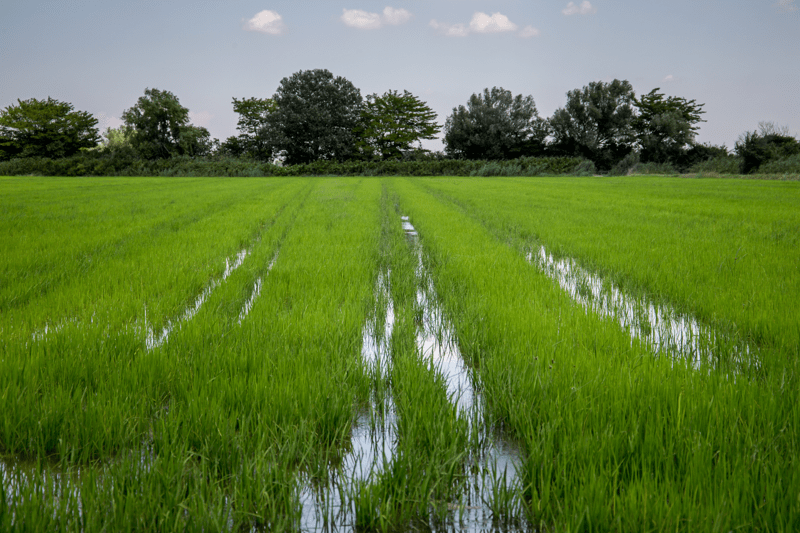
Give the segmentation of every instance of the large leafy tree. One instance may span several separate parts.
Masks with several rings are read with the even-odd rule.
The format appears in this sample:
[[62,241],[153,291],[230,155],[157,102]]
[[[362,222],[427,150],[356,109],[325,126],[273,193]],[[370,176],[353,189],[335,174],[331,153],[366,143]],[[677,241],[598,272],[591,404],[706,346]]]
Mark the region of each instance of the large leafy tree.
[[233,155],[246,155],[262,160],[267,160],[271,158],[272,154],[271,138],[269,131],[268,117],[277,107],[273,99],[263,99],[254,97],[238,99],[234,97],[232,102],[234,110],[239,116],[237,127],[240,133],[237,137],[228,137],[222,148]]
[[634,104],[639,114],[633,119],[633,126],[640,149],[640,157],[643,162],[652,162],[663,163],[667,162],[680,163],[685,157],[688,149],[693,145],[699,122],[704,122],[701,118],[703,104],[697,104],[695,100],[687,100],[681,97],[667,97],[656,88],[639,99],[634,98]]
[[189,110],[180,104],[179,100],[172,92],[146,88],[143,96],[139,98],[135,106],[123,112],[122,118],[129,133],[129,143],[141,157],[148,159],[166,158],[177,155],[204,155],[210,151],[212,144],[209,133],[205,128],[194,126],[189,123]]
[[581,89],[576,89],[568,92],[566,105],[556,110],[549,122],[553,139],[550,148],[553,152],[573,156],[581,156],[593,161],[598,168],[606,170],[619,161],[632,151],[635,143],[635,133],[633,127],[635,94],[629,81],[616,79],[609,83],[601,82],[592,82]]
[[320,159],[331,160],[345,160],[355,155],[357,137],[354,130],[359,126],[363,100],[360,91],[349,81],[342,77],[335,77],[328,70],[317,69],[298,72],[282,80],[273,98],[276,107],[267,115],[265,135],[276,154],[283,154],[288,164],[306,163]]
[[444,131],[445,150],[449,155],[470,159],[504,159],[527,155],[536,155],[543,147],[547,132],[547,125],[539,116],[532,96],[513,96],[511,92],[502,88],[485,89],[482,94],[472,94],[466,106],[459,105],[446,120]]
[[376,156],[382,159],[398,158],[411,149],[416,142],[421,151],[421,139],[433,139],[441,129],[436,122],[437,115],[425,103],[405,89],[401,95],[398,91],[389,91],[380,96],[374,94],[366,96],[366,104],[362,113],[362,124],[358,130],[360,137],[358,147],[369,156]]
[[9,159],[15,157],[42,157],[59,158],[73,155],[83,148],[91,148],[97,145],[100,139],[97,127],[97,119],[87,112],[73,110],[73,104],[56,100],[49,97],[45,100],[32,99],[24,100],[17,100],[18,104],[9,106],[0,112],[0,159]]

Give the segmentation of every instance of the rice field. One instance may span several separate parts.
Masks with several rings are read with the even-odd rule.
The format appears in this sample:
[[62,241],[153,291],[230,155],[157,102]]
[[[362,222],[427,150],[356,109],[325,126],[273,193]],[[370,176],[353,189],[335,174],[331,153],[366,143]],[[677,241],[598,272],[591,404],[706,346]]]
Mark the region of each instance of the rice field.
[[25,531],[792,531],[800,529],[800,188],[793,182],[668,178],[23,178],[0,179],[0,530]]

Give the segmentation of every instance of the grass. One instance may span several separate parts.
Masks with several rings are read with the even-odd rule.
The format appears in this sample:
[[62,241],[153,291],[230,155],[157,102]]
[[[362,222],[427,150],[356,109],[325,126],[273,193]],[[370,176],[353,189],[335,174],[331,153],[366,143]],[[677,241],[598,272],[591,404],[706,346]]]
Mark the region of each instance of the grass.
[[[525,455],[522,484],[528,522],[540,527],[564,530],[691,530],[750,529],[791,530],[798,526],[799,476],[795,475],[798,445],[797,359],[791,357],[780,373],[774,369],[753,379],[721,372],[697,372],[686,363],[655,357],[611,321],[586,313],[555,288],[551,280],[528,265],[510,239],[505,239],[466,214],[470,210],[426,192],[429,182],[398,180],[394,185],[434,257],[436,284],[457,327],[463,353],[477,366],[491,403],[491,415],[524,443]],[[491,205],[491,186],[482,189],[481,204],[473,198],[466,206]],[[520,212],[493,206],[486,211],[504,217],[520,216]],[[446,183],[462,195],[475,182]],[[586,185],[573,183],[572,195],[578,195]],[[506,191],[506,200],[511,204],[516,198]],[[437,181],[430,188],[446,185]]]
[[800,354],[800,323],[795,305],[800,295],[800,276],[796,275],[800,257],[800,190],[795,183],[733,180],[698,180],[640,178],[590,178],[521,180],[513,179],[484,182],[473,180],[427,180],[422,182],[444,200],[454,202],[502,239],[527,247],[542,245],[557,256],[572,257],[633,293],[644,293],[665,301],[728,334],[740,336],[774,355],[765,357],[765,365],[776,359],[777,371]]
[[[797,267],[798,187],[793,183],[658,178],[548,179],[370,179],[0,178],[0,455],[0,530],[117,531],[299,530],[312,528],[302,490],[337,486],[345,513],[325,515],[332,527],[384,531],[490,527],[498,530],[641,531],[800,530],[800,406],[798,375]],[[758,347],[761,364],[749,370],[723,364],[698,370],[684,360],[659,357],[610,318],[587,312],[525,259],[525,251],[540,246],[577,262],[628,290],[667,303],[729,335],[741,336]],[[426,271],[449,321],[486,406],[475,421],[458,411],[443,377],[417,347],[423,310],[417,294],[428,282],[417,270],[417,252],[401,230],[400,215],[408,215],[417,229]],[[491,525],[461,524],[458,517],[485,443],[474,436],[476,425],[520,446],[519,477],[509,485],[493,484],[483,496]],[[397,436],[388,462],[364,480],[344,471],[355,427],[364,412],[391,397]],[[374,289],[380,276],[388,278],[394,314],[389,373],[380,376],[360,358],[364,328],[372,321],[381,332],[388,302]],[[173,326],[164,344],[147,347],[147,328],[158,331]],[[241,249],[248,252],[238,269],[225,271]],[[190,319],[184,312],[201,295],[205,298]],[[720,345],[721,362],[730,354]]]

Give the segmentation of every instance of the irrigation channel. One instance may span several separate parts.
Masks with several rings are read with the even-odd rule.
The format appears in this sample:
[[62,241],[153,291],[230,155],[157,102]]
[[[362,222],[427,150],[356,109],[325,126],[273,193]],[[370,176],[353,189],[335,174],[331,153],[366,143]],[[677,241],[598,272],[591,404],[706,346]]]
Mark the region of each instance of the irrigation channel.
[[[200,310],[215,289],[222,285],[234,271],[240,267],[251,253],[251,249],[242,249],[232,258],[225,258],[225,267],[221,276],[206,285],[191,305],[184,310],[177,318],[168,321],[161,331],[157,333],[148,325],[146,307],[144,323],[145,337],[144,341],[147,350],[153,350],[168,341],[170,335],[176,328],[180,329],[182,324],[189,322]],[[52,327],[47,324],[41,329],[33,332],[31,337],[35,341],[45,341],[50,333],[59,333],[67,324],[78,325],[78,319],[72,319],[64,320]],[[260,276],[255,282],[251,296],[241,310],[238,320],[239,325],[245,319],[259,295],[262,287],[262,280]],[[277,260],[278,254],[277,251],[267,267],[266,273],[269,273]],[[136,331],[140,331],[140,327],[136,326]]]
[[[469,421],[471,436],[470,441],[479,443],[478,449],[469,451],[467,467],[470,473],[468,488],[461,503],[448,506],[455,515],[447,530],[466,531],[481,531],[494,530],[491,493],[502,487],[505,493],[512,493],[517,483],[517,470],[520,460],[518,449],[500,438],[484,421],[483,400],[474,381],[477,377],[466,365],[460,353],[452,325],[443,312],[430,275],[424,264],[422,246],[419,235],[407,216],[401,219],[410,250],[417,258],[415,272],[417,283],[416,302],[423,315],[417,330],[416,345],[418,356],[430,361],[435,371],[443,377],[447,388],[447,395],[459,414]],[[315,487],[308,480],[300,496],[303,509],[301,525],[302,531],[315,531],[353,527],[356,520],[354,507],[345,503],[347,487],[372,480],[391,462],[395,454],[397,437],[396,410],[390,391],[380,396],[373,391],[368,412],[359,416],[351,437],[351,449],[343,459],[341,468],[325,487]],[[364,327],[361,357],[363,362],[378,380],[387,381],[391,373],[392,357],[390,349],[395,319],[390,287],[391,271],[379,273],[375,291],[376,305],[385,305],[385,322],[382,330],[373,318]]]
[[[301,495],[302,513],[301,522],[303,531],[323,530],[329,528],[355,527],[355,509],[346,503],[346,490],[356,482],[369,482],[393,459],[397,439],[396,432],[396,410],[390,391],[380,397],[372,390],[368,411],[359,415],[351,436],[351,449],[343,458],[340,472],[333,472],[329,483],[323,487],[316,487],[307,479]],[[379,273],[375,289],[376,305],[385,304],[385,318],[383,330],[379,329],[376,318],[370,319],[364,327],[361,354],[362,361],[377,381],[385,382],[389,379],[391,362],[390,343],[394,325],[394,310],[390,292],[390,271]]]
[[[157,336],[152,329],[147,326],[146,313],[145,316],[145,327],[147,332],[146,341],[147,350],[151,350],[164,344],[168,339],[172,331],[181,324],[189,321],[194,317],[211,294],[218,286],[225,282],[230,275],[243,264],[245,259],[251,252],[246,249],[242,249],[231,262],[227,257],[225,269],[222,275],[219,279],[212,280],[197,297],[193,305],[186,309],[182,315],[174,321],[169,320],[161,332]],[[256,283],[256,290],[253,297],[257,296],[256,291],[260,293],[260,278]],[[249,308],[241,312],[245,315],[249,312]],[[274,262],[269,265],[270,270],[274,263]],[[252,301],[248,304],[252,307]],[[241,324],[241,313],[239,321]]]
[[757,351],[744,342],[722,336],[713,328],[699,322],[693,317],[679,313],[669,306],[630,296],[613,283],[583,268],[572,258],[556,258],[541,246],[535,251],[526,253],[527,260],[558,283],[561,288],[568,293],[573,300],[587,310],[616,319],[623,329],[627,329],[633,337],[646,342],[654,352],[687,360],[697,369],[715,367],[715,354],[719,352],[722,344],[731,349],[732,359],[737,365],[758,366]]
[[519,449],[499,437],[492,427],[485,423],[484,402],[476,382],[477,376],[465,363],[459,350],[453,327],[442,309],[431,277],[423,261],[423,249],[418,233],[406,215],[402,219],[404,230],[417,257],[416,273],[418,282],[417,302],[423,314],[422,326],[418,330],[416,344],[421,356],[430,359],[437,370],[446,380],[448,397],[456,404],[459,413],[463,414],[470,423],[471,441],[479,443],[479,449],[475,450],[470,458],[472,476],[463,506],[460,510],[458,526],[466,531],[484,531],[493,529],[490,494],[500,486],[506,491],[511,491],[517,483],[517,468],[520,463]]

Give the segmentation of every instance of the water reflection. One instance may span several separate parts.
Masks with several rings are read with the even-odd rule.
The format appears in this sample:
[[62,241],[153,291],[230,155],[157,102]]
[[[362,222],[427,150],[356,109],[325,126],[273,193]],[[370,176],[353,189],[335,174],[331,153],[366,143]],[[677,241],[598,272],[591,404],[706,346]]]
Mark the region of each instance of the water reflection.
[[706,364],[714,365],[721,347],[729,350],[733,361],[740,364],[756,364],[749,346],[722,337],[712,328],[700,323],[692,317],[678,313],[670,307],[627,295],[614,284],[580,267],[574,259],[557,259],[546,251],[544,247],[540,247],[536,253],[527,253],[527,260],[557,282],[577,303],[601,316],[613,317],[622,327],[628,329],[632,338],[639,338],[657,352],[685,358],[698,368]]
[[364,364],[377,382],[385,384],[379,387],[385,392],[379,396],[374,389],[369,404],[368,411],[360,414],[355,422],[351,436],[351,448],[342,459],[340,471],[333,472],[329,483],[321,487],[316,487],[307,479],[300,496],[302,507],[301,527],[305,531],[327,530],[332,526],[333,531],[353,527],[355,523],[355,511],[352,505],[346,505],[346,490],[355,486],[357,482],[369,482],[382,472],[394,457],[396,445],[396,409],[390,393],[385,385],[388,381],[391,370],[390,343],[395,320],[393,303],[390,292],[390,271],[379,273],[375,291],[377,305],[385,308],[385,317],[382,330],[377,327],[377,318],[370,319],[363,329],[361,358]]
[[[186,309],[183,314],[174,321],[168,320],[166,325],[158,335],[147,325],[145,343],[148,350],[151,350],[164,344],[168,339],[172,331],[183,323],[190,321],[199,311],[202,306],[214,290],[224,282],[237,269],[241,266],[250,252],[245,249],[237,253],[232,262],[226,257],[226,265],[222,277],[211,281],[196,298],[193,304]],[[146,310],[145,312],[145,324],[147,324]]]
[[[255,301],[260,295],[262,284],[262,279],[260,276],[256,281],[251,296],[245,304],[239,314],[238,321],[240,325],[250,312]],[[278,257],[278,252],[276,252],[273,258],[267,266],[266,275],[270,273]]]
[[478,378],[472,369],[466,365],[459,349],[453,325],[447,318],[442,308],[430,274],[424,263],[423,248],[417,231],[407,216],[402,216],[402,224],[417,260],[416,273],[418,281],[417,303],[422,312],[422,320],[417,332],[416,345],[421,356],[431,360],[435,369],[445,380],[448,396],[455,405],[458,413],[468,419],[472,441],[479,443],[479,447],[470,454],[470,480],[462,502],[451,504],[450,508],[454,513],[454,527],[460,531],[481,531],[494,530],[497,525],[494,521],[498,515],[517,514],[519,508],[499,510],[493,495],[501,492],[513,494],[511,507],[519,505],[519,492],[517,471],[520,461],[520,452],[517,447],[501,438],[496,430],[486,424],[484,413],[484,403],[475,384]]

